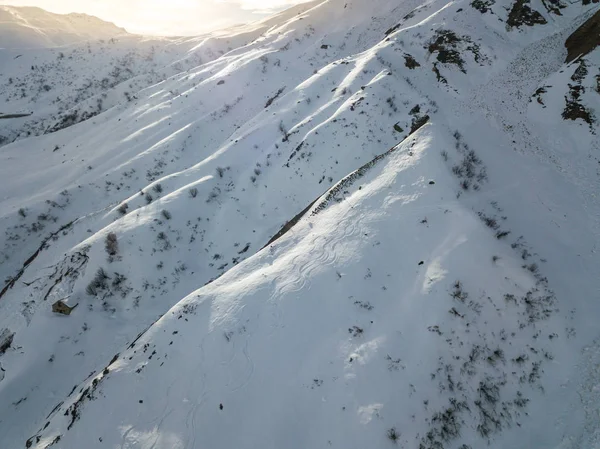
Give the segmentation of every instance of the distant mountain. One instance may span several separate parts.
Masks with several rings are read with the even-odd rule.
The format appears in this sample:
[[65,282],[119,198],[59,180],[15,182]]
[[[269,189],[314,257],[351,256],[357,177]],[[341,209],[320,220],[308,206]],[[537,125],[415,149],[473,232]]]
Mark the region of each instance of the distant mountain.
[[36,7],[26,7],[0,6],[0,48],[46,48],[71,44],[82,41],[103,39],[126,35],[126,30],[96,17],[83,14],[55,14]]

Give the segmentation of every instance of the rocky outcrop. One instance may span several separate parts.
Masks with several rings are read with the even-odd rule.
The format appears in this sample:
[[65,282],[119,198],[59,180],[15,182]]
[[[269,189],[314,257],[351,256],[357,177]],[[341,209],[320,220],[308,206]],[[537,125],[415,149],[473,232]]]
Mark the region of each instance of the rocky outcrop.
[[588,54],[600,44],[600,10],[599,10],[574,32],[569,36],[565,42],[565,46],[568,52],[567,57],[565,62],[569,63],[581,56]]

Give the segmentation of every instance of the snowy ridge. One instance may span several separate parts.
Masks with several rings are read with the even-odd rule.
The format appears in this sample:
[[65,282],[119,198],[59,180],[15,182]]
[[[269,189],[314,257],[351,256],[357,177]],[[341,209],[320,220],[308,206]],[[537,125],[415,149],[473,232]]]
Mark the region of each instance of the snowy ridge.
[[[140,90],[217,58],[237,47],[242,47],[271,27],[273,19],[267,19],[253,24],[241,26],[202,36],[187,38],[152,38],[128,35],[94,40],[85,43],[56,48],[31,49],[24,52],[18,49],[0,50],[0,96],[4,98],[4,105],[0,111],[0,146],[23,138],[55,132],[91,118],[121,103],[132,101]],[[294,16],[309,8],[311,4],[304,4],[278,15],[279,19]]]
[[[0,175],[9,181],[2,189],[2,272],[8,280],[0,298],[0,331],[12,336],[0,359],[4,375],[0,385],[0,433],[6,446],[46,448],[340,447],[497,448],[596,447],[599,429],[594,419],[596,370],[600,223],[598,134],[598,49],[566,65],[565,39],[597,10],[597,5],[556,2],[340,2],[332,0],[303,6],[252,27],[234,44],[227,35],[213,38],[231,47],[206,59],[213,37],[181,47],[203,58],[155,84],[140,85],[131,101],[119,102],[90,119],[47,135],[19,140],[0,148]],[[67,317],[51,312],[57,300],[74,309]]]

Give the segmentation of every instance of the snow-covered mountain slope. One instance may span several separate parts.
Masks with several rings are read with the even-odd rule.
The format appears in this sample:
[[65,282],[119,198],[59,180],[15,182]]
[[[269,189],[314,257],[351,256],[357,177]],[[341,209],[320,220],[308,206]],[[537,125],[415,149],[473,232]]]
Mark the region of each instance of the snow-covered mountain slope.
[[108,39],[126,35],[126,30],[96,17],[83,14],[55,14],[36,7],[26,7],[4,6],[0,5],[0,48],[9,49],[20,49],[61,46],[88,40]]
[[0,405],[1,447],[70,448],[316,447],[519,448],[580,448],[600,445],[597,418],[600,350],[597,324],[600,290],[600,148],[597,131],[600,50],[592,48],[567,64],[566,40],[598,11],[598,4],[533,1],[327,1],[304,5],[253,27],[248,40],[146,88],[89,120],[50,134],[19,140],[0,149],[0,217],[3,226],[1,271],[7,282],[0,292]]
[[[130,35],[92,40],[79,44],[52,48],[20,49],[0,49],[0,101],[0,146],[22,138],[52,133],[93,117],[121,103],[134,100],[140,90],[214,59],[257,38],[276,21],[307,9],[311,5],[300,5],[273,18],[252,24],[240,26],[201,36],[188,38],[152,38]],[[5,25],[0,24],[0,33],[7,29]]]

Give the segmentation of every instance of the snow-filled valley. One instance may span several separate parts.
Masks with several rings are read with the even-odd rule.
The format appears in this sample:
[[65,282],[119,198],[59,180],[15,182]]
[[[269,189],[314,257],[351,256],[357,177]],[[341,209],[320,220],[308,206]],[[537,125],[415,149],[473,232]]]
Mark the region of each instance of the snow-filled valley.
[[0,50],[0,224],[0,447],[5,448],[386,448],[600,448],[600,253],[600,64],[598,3],[555,0],[363,1],[319,0],[294,7],[264,21],[194,38],[150,38],[130,35],[48,48]]

